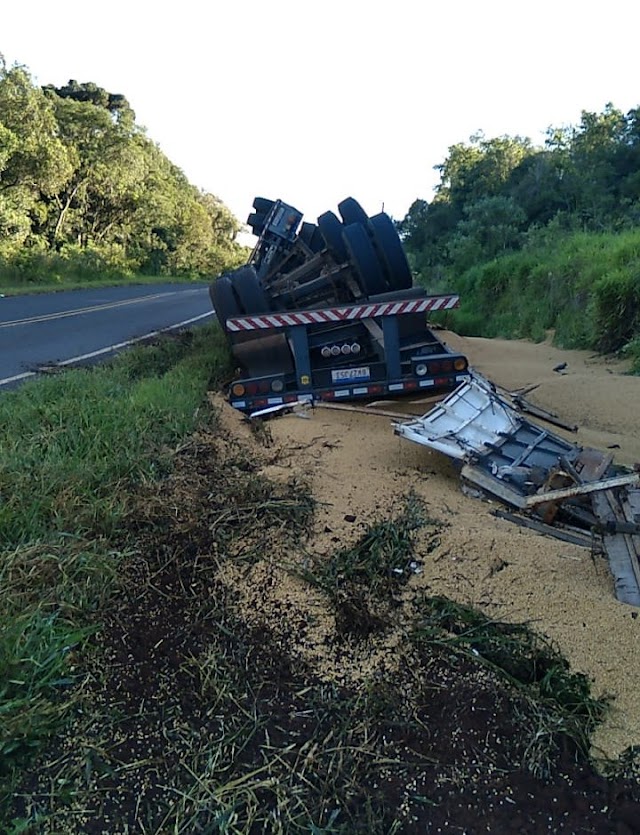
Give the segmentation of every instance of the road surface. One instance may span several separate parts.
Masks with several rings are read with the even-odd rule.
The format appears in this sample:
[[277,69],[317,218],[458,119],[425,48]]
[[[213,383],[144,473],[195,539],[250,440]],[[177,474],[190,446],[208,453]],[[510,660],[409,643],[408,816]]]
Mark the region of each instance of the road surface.
[[206,322],[213,312],[206,285],[181,284],[101,288],[0,298],[0,388],[14,385],[36,374],[41,366],[82,364],[108,357],[117,350],[160,330]]

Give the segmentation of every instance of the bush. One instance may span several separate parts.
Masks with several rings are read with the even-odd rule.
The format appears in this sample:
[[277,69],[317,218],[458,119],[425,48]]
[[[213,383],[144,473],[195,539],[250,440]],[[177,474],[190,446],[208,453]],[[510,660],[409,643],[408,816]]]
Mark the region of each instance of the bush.
[[592,296],[592,315],[595,341],[597,349],[608,352],[618,350],[628,343],[640,329],[640,272],[630,273],[625,269],[619,268],[598,280],[593,287]]
[[543,340],[550,329],[555,330],[555,342],[563,347],[588,348],[607,352],[618,351],[630,343],[629,355],[635,356],[635,340],[640,334],[640,229],[616,234],[573,233],[562,238],[557,235],[531,237],[526,249],[475,266],[452,278],[451,285],[461,295],[461,308],[450,317],[449,325],[463,334]]

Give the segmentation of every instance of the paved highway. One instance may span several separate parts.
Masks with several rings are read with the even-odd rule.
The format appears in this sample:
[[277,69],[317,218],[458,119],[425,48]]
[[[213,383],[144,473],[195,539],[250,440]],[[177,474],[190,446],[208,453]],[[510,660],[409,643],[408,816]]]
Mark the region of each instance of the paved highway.
[[14,385],[37,374],[38,368],[55,364],[70,365],[92,362],[108,356],[118,349],[160,330],[206,322],[214,314],[206,285],[165,284],[91,289],[0,298],[0,387]]

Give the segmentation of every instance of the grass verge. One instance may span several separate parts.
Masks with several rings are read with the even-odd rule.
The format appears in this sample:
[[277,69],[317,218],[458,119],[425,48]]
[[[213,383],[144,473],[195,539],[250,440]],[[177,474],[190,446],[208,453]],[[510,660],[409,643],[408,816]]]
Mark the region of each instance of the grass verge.
[[184,283],[186,286],[190,283],[203,284],[203,279],[198,277],[189,281],[182,276],[109,275],[102,274],[84,275],[80,278],[73,276],[69,277],[58,275],[35,279],[31,278],[19,280],[12,276],[4,276],[0,272],[0,297],[6,296],[29,295],[62,291],[90,289],[104,287],[143,285],[157,285]]
[[472,267],[451,281],[461,299],[460,309],[446,314],[446,325],[462,334],[490,337],[544,339],[550,329],[554,330],[556,343],[561,347],[591,349],[603,352],[624,351],[634,360],[634,372],[640,370],[637,344],[640,332],[640,229],[616,233],[576,233],[546,240],[533,239],[529,247]]
[[0,473],[0,549],[38,541],[52,533],[93,534],[113,534],[125,512],[132,485],[161,474],[169,452],[196,425],[205,390],[213,373],[224,373],[227,363],[226,350],[214,327],[198,329],[176,339],[165,339],[156,346],[132,349],[110,365],[66,372],[57,377],[28,381],[16,391],[4,393],[0,401],[0,443],[2,466]]
[[[146,426],[148,447],[131,449],[141,468],[122,473],[116,460],[103,474],[122,503],[98,527],[102,538],[86,526],[78,536],[47,511],[39,543],[17,541],[3,553],[5,596],[2,625],[19,624],[22,611],[31,611],[34,619],[23,637],[3,645],[6,657],[20,662],[7,667],[16,728],[3,768],[4,831],[38,835],[136,831],[156,835],[204,833],[361,833],[369,835],[434,831],[448,827],[524,831],[534,801],[531,829],[590,828],[602,820],[607,788],[590,773],[588,787],[579,781],[585,760],[558,763],[557,749],[567,733],[551,724],[536,641],[524,629],[488,622],[469,610],[416,594],[411,581],[439,533],[422,504],[411,493],[391,518],[374,521],[354,544],[343,545],[306,575],[328,604],[329,615],[302,602],[307,629],[294,610],[295,596],[268,608],[275,575],[260,568],[282,569],[303,558],[315,507],[307,485],[291,474],[272,482],[264,475],[278,450],[246,448],[201,407],[201,388],[175,431],[165,408],[152,412]],[[147,403],[158,384],[199,368],[205,347],[177,342],[123,356],[116,370],[130,394],[120,407]],[[315,618],[327,622],[342,609],[349,616],[321,640],[336,663],[335,676],[308,660],[320,647],[311,643],[311,656],[302,650]],[[376,654],[380,663],[367,665],[354,677],[343,675]],[[534,774],[543,767],[554,782],[547,791]],[[252,593],[250,610],[239,604],[243,582]],[[98,488],[83,475],[87,502]],[[516,806],[526,823],[511,823]],[[187,425],[197,430],[187,438],[179,436]],[[495,802],[508,794],[514,805]],[[375,630],[360,627],[375,618]],[[562,682],[547,675],[553,689]],[[51,746],[41,744],[55,732]],[[389,652],[379,650],[391,638]]]
[[[77,685],[83,673],[74,660],[96,627],[95,613],[104,607],[125,552],[119,532],[135,487],[156,479],[168,470],[171,451],[201,422],[213,417],[203,404],[208,384],[226,371],[228,359],[221,333],[211,326],[129,351],[109,365],[65,372],[58,377],[33,380],[0,397],[0,701],[0,778],[10,791],[22,765],[61,724],[78,695]],[[1,800],[7,801],[6,787]]]

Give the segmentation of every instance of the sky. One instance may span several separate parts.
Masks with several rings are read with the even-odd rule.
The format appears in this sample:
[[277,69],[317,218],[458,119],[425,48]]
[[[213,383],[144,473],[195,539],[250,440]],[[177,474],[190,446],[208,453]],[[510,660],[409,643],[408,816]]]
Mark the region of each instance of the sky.
[[600,112],[609,101],[625,112],[640,104],[636,50],[640,8],[628,0],[539,0],[527,3],[517,0],[296,0],[108,0],[34,0],[6,5],[0,17],[0,50],[9,65],[16,62],[27,67],[36,83],[62,85],[70,79],[93,83],[126,96],[136,113],[136,121],[196,186],[217,195],[244,222],[256,195],[283,200],[297,207],[311,221],[347,196],[354,196],[371,215],[383,209],[400,220],[416,198],[430,199],[439,176],[433,167],[444,161],[449,147],[482,130],[487,137],[524,135],[542,145],[547,127],[579,124],[581,110]]

